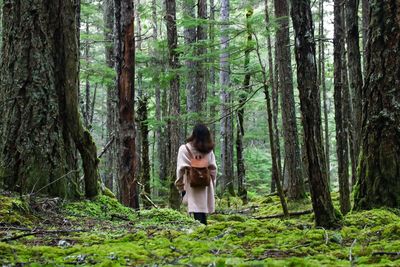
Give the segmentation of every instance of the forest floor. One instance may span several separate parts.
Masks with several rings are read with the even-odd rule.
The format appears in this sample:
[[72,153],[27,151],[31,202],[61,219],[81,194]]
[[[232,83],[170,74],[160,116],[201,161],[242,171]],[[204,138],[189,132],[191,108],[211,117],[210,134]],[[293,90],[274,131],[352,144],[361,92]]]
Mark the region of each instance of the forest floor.
[[[0,195],[0,265],[5,266],[58,266],[81,265],[116,266],[297,266],[400,266],[400,234],[400,212],[396,210],[375,210],[348,214],[343,219],[343,228],[335,230],[328,230],[314,227],[312,214],[297,216],[284,220],[280,218],[270,219],[259,218],[281,213],[279,199],[273,196],[255,198],[247,205],[243,206],[237,198],[224,199],[217,201],[217,214],[210,216],[208,226],[200,225],[185,214],[168,209],[154,209],[137,212],[122,206],[113,198],[102,196],[93,201],[65,202],[59,199],[40,198],[23,199],[10,196]],[[310,200],[299,202],[289,202],[290,212],[311,210]]]

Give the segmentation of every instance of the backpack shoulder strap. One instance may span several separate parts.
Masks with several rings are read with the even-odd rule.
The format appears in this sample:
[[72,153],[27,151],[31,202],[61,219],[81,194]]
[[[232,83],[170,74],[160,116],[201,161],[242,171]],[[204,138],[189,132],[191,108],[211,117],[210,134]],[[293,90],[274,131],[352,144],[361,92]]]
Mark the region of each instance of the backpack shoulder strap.
[[187,144],[185,144],[185,146],[189,154],[189,156],[192,160],[194,158],[193,154],[189,148]]

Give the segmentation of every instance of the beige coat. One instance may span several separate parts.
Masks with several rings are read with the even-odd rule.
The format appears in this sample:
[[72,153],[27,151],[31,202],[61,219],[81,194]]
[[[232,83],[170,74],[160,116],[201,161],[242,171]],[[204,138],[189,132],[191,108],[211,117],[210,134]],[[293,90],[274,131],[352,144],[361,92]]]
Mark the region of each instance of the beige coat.
[[[208,187],[200,188],[193,188],[187,183],[186,168],[190,166],[190,156],[184,144],[179,149],[177,161],[177,178],[175,184],[180,192],[185,190],[186,194],[183,199],[183,204],[187,204],[189,213],[197,212],[202,213],[213,213],[215,210],[215,204],[214,191],[216,183],[216,178],[217,168],[216,163],[215,156],[213,152],[203,156],[208,157],[209,167],[212,181]],[[193,155],[202,155],[189,143],[187,144]]]

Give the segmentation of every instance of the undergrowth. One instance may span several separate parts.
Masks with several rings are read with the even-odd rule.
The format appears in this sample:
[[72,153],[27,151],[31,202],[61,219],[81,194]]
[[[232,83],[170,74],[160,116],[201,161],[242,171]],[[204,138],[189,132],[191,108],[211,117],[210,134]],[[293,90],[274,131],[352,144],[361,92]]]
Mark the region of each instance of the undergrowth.
[[[26,201],[18,198],[2,196],[0,204],[0,222],[1,226],[0,239],[9,239],[30,231],[38,232],[22,238],[0,242],[0,264],[5,265],[55,266],[78,265],[116,266],[285,266],[400,266],[400,257],[395,255],[374,255],[378,252],[400,252],[400,218],[397,210],[387,210],[381,209],[347,214],[343,219],[343,227],[339,230],[330,230],[314,227],[312,214],[286,219],[256,219],[260,217],[281,213],[279,199],[275,196],[253,198],[249,205],[243,206],[237,198],[217,200],[217,214],[209,216],[209,226],[202,226],[186,214],[168,209],[155,209],[143,211],[134,211],[119,204],[117,200],[106,196],[99,197],[92,201],[84,201],[69,203],[60,202],[55,206],[42,211],[33,211],[31,205]],[[309,199],[299,202],[289,202],[289,210],[294,211],[306,210],[312,208]],[[68,232],[55,234],[47,231],[64,229]]]

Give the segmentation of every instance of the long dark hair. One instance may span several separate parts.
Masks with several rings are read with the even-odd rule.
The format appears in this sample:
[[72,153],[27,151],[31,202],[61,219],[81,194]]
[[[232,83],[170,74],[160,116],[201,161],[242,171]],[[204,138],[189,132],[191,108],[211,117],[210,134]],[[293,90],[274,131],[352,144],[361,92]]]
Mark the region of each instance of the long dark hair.
[[203,124],[197,124],[194,128],[192,134],[187,140],[187,142],[190,142],[200,153],[204,153],[205,154],[211,152],[214,148],[214,143],[212,139],[211,134],[208,128]]

